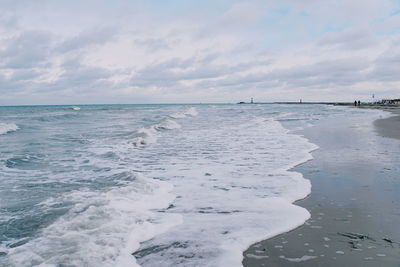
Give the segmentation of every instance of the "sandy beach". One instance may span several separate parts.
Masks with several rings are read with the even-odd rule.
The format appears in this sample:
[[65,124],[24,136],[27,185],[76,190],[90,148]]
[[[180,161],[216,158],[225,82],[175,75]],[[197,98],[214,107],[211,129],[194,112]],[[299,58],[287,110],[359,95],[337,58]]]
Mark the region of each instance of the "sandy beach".
[[[397,226],[400,221],[400,169],[398,165],[400,161],[400,115],[380,120],[367,124],[345,119],[339,123],[328,120],[319,122],[313,127],[307,129],[300,133],[321,148],[313,152],[314,159],[293,169],[301,173],[312,182],[312,192],[307,198],[295,203],[310,211],[311,217],[304,225],[292,231],[253,245],[244,254],[243,266],[396,266],[400,265],[400,233]],[[398,115],[400,110],[390,110]]]
[[380,119],[375,121],[374,124],[378,133],[383,136],[398,139],[400,139],[400,109],[391,109],[387,111],[389,111],[397,115],[386,119]]

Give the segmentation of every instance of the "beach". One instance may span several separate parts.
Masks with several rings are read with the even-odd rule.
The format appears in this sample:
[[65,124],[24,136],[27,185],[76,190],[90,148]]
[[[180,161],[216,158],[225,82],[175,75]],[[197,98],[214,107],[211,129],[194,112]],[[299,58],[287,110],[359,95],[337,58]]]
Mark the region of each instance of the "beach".
[[335,266],[400,267],[400,0],[362,1],[335,0],[327,1],[155,1],[126,0],[114,1],[7,1],[0,1],[1,60],[0,70],[0,267],[186,267]]
[[302,226],[292,231],[255,244],[243,253],[244,257],[243,266],[388,266],[399,266],[400,238],[398,227],[400,220],[400,180],[400,169],[398,165],[400,161],[400,118],[398,109],[391,109],[395,116],[370,122],[360,122],[351,118],[347,118],[340,121],[324,120],[301,132],[307,139],[321,147],[313,153],[314,159],[294,168],[293,171],[300,172],[311,181],[312,189],[310,196],[295,203],[311,212],[311,218]]
[[324,105],[203,105],[98,105],[1,107],[0,118],[2,133],[0,137],[0,209],[0,266],[35,266],[39,265],[76,266],[241,266],[243,251],[254,243],[293,229],[303,224],[310,217],[307,210],[291,203],[307,196],[311,189],[310,182],[299,173],[290,172],[293,167],[310,159],[315,146],[306,139],[287,130],[305,126],[336,112],[345,116],[349,110],[336,110]]
[[400,109],[391,109],[387,111],[389,111],[396,115],[395,116],[385,119],[380,119],[375,121],[374,124],[376,127],[376,129],[380,135],[391,138],[400,139]]
[[[103,105],[51,106],[2,107],[0,143],[0,200],[2,212],[0,216],[0,266],[34,266],[47,264],[59,266],[242,266],[243,252],[245,266],[286,266],[290,264],[335,266],[340,263],[370,266],[394,266],[398,257],[400,235],[397,230],[399,211],[398,182],[399,140],[382,137],[372,121],[388,117],[388,113],[377,110],[321,105]],[[251,244],[277,236],[257,244],[245,251]],[[378,125],[388,120],[377,120]]]

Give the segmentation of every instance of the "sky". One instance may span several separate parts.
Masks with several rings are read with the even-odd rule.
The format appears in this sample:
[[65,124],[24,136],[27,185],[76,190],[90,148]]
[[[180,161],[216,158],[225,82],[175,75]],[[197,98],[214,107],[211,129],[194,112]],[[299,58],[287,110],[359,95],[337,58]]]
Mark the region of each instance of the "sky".
[[350,101],[356,100],[371,101],[374,93],[375,99],[400,97],[400,0],[248,0],[244,1],[224,0],[116,0],[112,1],[106,0],[0,0],[0,105],[80,104],[191,103],[233,103],[253,99],[260,102],[289,101]]

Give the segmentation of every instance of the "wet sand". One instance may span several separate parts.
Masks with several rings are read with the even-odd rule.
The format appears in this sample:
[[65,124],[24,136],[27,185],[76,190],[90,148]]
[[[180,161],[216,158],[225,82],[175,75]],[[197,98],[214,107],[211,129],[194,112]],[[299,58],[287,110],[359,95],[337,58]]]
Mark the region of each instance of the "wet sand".
[[400,219],[400,141],[392,138],[397,138],[395,122],[399,123],[400,116],[365,124],[348,119],[338,123],[327,120],[301,132],[311,141],[321,147],[313,153],[314,159],[293,169],[301,173],[312,182],[312,192],[307,198],[295,203],[310,211],[311,217],[304,225],[292,231],[253,245],[244,254],[243,266],[335,266],[400,266],[400,233],[399,229]]
[[385,119],[380,119],[375,121],[374,124],[377,130],[377,131],[380,135],[392,138],[400,139],[400,109],[393,109],[388,111],[393,112],[396,116]]

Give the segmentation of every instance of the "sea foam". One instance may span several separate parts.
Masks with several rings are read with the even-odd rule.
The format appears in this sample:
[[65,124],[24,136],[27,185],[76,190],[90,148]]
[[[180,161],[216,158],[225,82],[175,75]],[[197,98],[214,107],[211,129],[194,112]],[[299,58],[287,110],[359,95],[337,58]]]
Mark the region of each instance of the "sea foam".
[[[303,224],[310,216],[310,212],[292,203],[310,193],[311,183],[300,174],[289,169],[312,158],[310,152],[317,147],[303,137],[290,133],[274,116],[255,105],[211,106],[186,109],[178,106],[157,112],[150,108],[141,110],[139,118],[148,118],[155,123],[150,125],[134,124],[137,130],[125,129],[128,134],[121,134],[90,132],[95,128],[91,124],[87,133],[90,142],[79,145],[74,151],[68,142],[69,158],[65,158],[65,153],[51,155],[59,158],[54,166],[58,166],[57,173],[45,173],[42,178],[44,184],[50,182],[48,177],[56,178],[67,185],[74,183],[80,185],[77,189],[65,191],[38,204],[44,210],[68,204],[69,210],[47,226],[40,229],[23,244],[4,248],[6,255],[0,259],[7,266],[134,266],[138,264],[142,266],[241,266],[242,252],[251,244],[292,229]],[[103,130],[114,129],[112,116],[105,112]],[[121,176],[117,185],[113,179],[114,175]],[[133,141],[140,149],[126,144]],[[75,122],[76,118],[69,117],[64,119]],[[63,136],[63,142],[70,140]],[[153,117],[148,116],[153,111]]]
[[[219,126],[215,118],[208,117],[196,122],[179,143],[175,142],[173,152],[169,147],[169,153],[176,155],[155,168],[147,174],[154,177],[161,177],[175,186],[173,192],[179,196],[165,213],[182,214],[183,223],[144,243],[134,254],[139,264],[143,266],[241,266],[242,252],[251,244],[290,230],[303,224],[310,216],[309,212],[303,208],[292,204],[296,200],[303,198],[310,193],[311,185],[300,173],[288,171],[293,167],[312,158],[310,152],[317,148],[303,137],[289,133],[281,124],[272,118],[256,118],[238,123],[238,118],[224,118],[223,127]],[[162,153],[161,143],[150,148]],[[210,123],[215,128],[209,128]]]
[[168,118],[168,117],[177,119],[184,118],[188,115],[193,117],[198,115],[197,110],[193,107],[191,107],[186,110],[182,112],[177,112],[169,115],[157,123],[153,125],[147,127],[143,127],[137,130],[135,136],[134,140],[130,143],[137,147],[142,147],[146,145],[153,144],[157,142],[160,131],[177,129],[182,128],[180,124],[173,120]]
[[19,128],[16,124],[12,123],[0,123],[0,135],[5,134],[9,132],[17,131]]
[[184,118],[188,116],[192,116],[193,117],[198,115],[198,112],[196,108],[195,107],[191,107],[185,110],[186,111],[178,112],[168,115],[171,117],[177,119]]
[[50,206],[67,201],[76,203],[69,212],[51,225],[43,230],[39,237],[21,246],[14,248],[9,248],[6,252],[9,258],[8,265],[21,267],[30,266],[58,266],[62,265],[75,266],[137,266],[131,253],[138,248],[140,243],[166,231],[175,225],[181,223],[181,216],[177,214],[170,214],[158,213],[152,210],[167,208],[174,199],[174,195],[170,193],[172,186],[165,182],[154,180],[149,180],[140,173],[132,174],[133,181],[125,185],[121,185],[104,192],[98,192],[86,190],[75,191],[55,199],[50,199],[40,205]]
[[197,108],[191,107],[189,108],[188,108],[184,114],[186,115],[193,116],[197,116],[198,114],[197,110],[195,109]]

